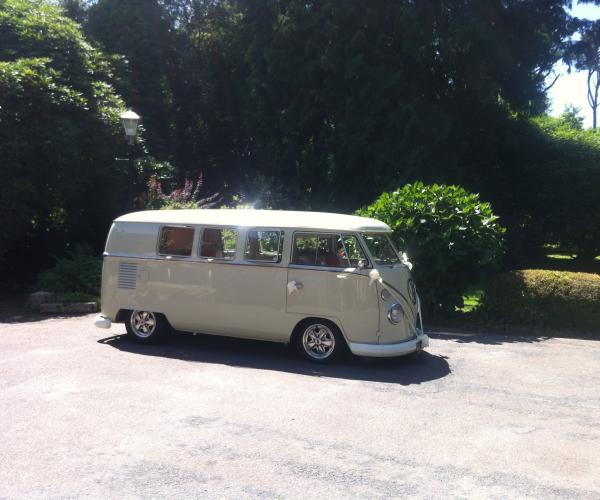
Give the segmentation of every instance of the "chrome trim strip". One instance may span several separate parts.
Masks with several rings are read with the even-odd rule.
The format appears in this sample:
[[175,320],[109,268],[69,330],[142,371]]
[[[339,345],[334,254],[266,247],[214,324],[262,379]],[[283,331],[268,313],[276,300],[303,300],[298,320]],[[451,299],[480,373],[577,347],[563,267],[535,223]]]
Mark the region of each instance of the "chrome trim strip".
[[340,268],[313,266],[291,265],[286,266],[279,263],[274,263],[270,264],[266,262],[262,264],[258,261],[242,261],[215,259],[214,261],[209,258],[193,257],[184,257],[178,258],[174,256],[163,256],[159,255],[149,256],[143,256],[135,254],[121,253],[110,253],[105,251],[103,254],[104,257],[116,258],[126,258],[144,260],[152,260],[172,262],[174,261],[183,262],[208,263],[210,264],[233,265],[270,268],[296,269],[301,270],[308,270],[339,273],[341,272],[354,274],[368,278],[368,275],[363,273],[355,268]]
[[359,272],[358,268],[343,268],[339,267],[319,266],[309,266],[297,264],[289,264],[287,267],[290,269],[319,271],[332,272],[341,273],[339,272],[351,273],[366,277],[368,277],[367,275]]
[[151,260],[171,262],[182,262],[207,264],[228,265],[233,265],[255,267],[278,269],[287,269],[287,266],[276,263],[267,265],[251,262],[244,262],[229,260],[220,260],[222,259],[211,260],[208,258],[192,257],[178,258],[170,256],[142,256],[134,254],[104,252],[102,256],[113,258],[123,258],[143,260]]

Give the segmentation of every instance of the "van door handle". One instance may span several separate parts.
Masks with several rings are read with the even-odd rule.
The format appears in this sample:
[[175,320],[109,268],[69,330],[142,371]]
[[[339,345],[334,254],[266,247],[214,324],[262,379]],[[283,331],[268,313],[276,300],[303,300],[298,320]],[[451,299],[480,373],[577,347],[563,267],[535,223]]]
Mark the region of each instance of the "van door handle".
[[287,283],[288,295],[290,295],[295,291],[300,290],[302,289],[304,285],[300,282],[293,280]]

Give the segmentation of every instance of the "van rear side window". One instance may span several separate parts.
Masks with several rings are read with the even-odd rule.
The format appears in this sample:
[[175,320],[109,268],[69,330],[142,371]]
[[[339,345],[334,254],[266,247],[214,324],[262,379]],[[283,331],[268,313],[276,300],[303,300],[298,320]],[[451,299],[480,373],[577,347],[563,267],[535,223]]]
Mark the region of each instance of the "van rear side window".
[[159,254],[164,255],[191,256],[194,236],[194,229],[186,227],[172,227],[166,226],[161,228],[159,243]]
[[237,236],[237,230],[226,228],[204,228],[202,235],[202,239],[200,249],[200,257],[230,260],[235,259]]
[[248,230],[244,254],[244,258],[249,261],[272,262],[280,262],[282,255],[283,232],[278,230]]

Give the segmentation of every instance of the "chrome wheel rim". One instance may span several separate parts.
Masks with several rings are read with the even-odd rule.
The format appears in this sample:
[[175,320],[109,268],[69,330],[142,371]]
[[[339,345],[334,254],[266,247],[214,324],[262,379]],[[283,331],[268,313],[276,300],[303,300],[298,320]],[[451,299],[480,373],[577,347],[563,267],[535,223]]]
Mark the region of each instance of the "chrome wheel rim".
[[155,332],[156,328],[156,318],[154,313],[145,311],[133,311],[130,320],[130,324],[135,335],[141,338],[148,338]]
[[313,324],[304,331],[302,339],[304,351],[312,358],[321,360],[330,356],[333,352],[335,348],[335,337],[333,331],[328,327],[322,324]]

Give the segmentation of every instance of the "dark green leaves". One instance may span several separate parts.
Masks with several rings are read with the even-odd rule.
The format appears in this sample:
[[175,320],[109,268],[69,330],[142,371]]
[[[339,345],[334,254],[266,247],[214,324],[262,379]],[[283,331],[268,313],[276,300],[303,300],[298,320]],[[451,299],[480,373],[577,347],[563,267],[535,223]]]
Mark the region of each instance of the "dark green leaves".
[[48,259],[49,252],[61,253],[74,236],[79,241],[101,242],[108,223],[124,203],[118,200],[122,180],[115,170],[114,158],[122,142],[118,113],[125,105],[112,89],[109,62],[86,41],[78,25],[63,16],[57,7],[40,2],[23,0],[1,0],[0,5],[0,165],[0,211],[9,222],[0,234],[0,259],[8,252],[14,252],[18,258],[14,262],[34,256],[36,261]]

